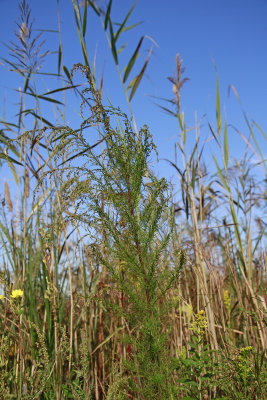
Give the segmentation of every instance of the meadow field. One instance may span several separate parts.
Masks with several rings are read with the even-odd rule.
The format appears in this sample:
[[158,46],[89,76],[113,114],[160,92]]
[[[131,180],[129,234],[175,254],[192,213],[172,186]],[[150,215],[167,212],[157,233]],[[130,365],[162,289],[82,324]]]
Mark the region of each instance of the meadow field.
[[[134,18],[135,2],[120,23],[115,23],[111,17],[112,0],[105,7],[92,0],[81,3],[72,0],[75,28],[80,42],[83,58],[69,69],[65,66],[59,17],[57,64],[55,71],[41,75],[43,62],[50,54],[42,49],[46,32],[36,33],[33,16],[26,0],[20,0],[16,34],[10,37],[9,48],[10,58],[0,61],[12,74],[18,74],[21,80],[15,118],[1,117],[0,146],[1,189],[0,242],[1,250],[0,273],[0,399],[33,399],[152,400],[267,399],[267,381],[266,170],[263,147],[267,137],[260,124],[243,115],[248,135],[240,134],[239,141],[247,147],[242,158],[237,159],[228,136],[228,123],[222,114],[218,74],[214,86],[216,122],[209,128],[214,150],[212,165],[206,166],[205,145],[201,141],[199,124],[194,127],[194,145],[188,150],[188,130],[181,104],[181,91],[186,82],[181,55],[176,55],[176,74],[169,79],[171,98],[159,103],[161,108],[177,121],[177,140],[174,151],[175,159],[166,160],[177,177],[172,181],[155,171],[155,162],[161,155],[148,126],[138,127],[131,101],[142,89],[142,80],[150,62],[151,50],[145,55],[141,69],[135,68],[144,39],[139,37],[125,66],[121,66],[119,42],[127,30],[129,17]],[[103,78],[98,80],[95,59],[89,59],[85,37],[88,32],[87,13],[93,14],[102,24],[128,106],[126,111],[103,97]],[[80,125],[74,127],[67,121],[66,108],[70,93],[80,102]],[[38,88],[39,79],[49,79],[57,75],[57,85],[43,94]],[[236,100],[240,102],[237,91],[232,87]]]

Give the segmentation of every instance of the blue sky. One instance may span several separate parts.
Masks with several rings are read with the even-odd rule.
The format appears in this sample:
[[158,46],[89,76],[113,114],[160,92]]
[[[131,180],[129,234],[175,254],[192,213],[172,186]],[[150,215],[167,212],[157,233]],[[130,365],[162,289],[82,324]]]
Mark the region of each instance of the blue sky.
[[[139,128],[145,123],[149,126],[158,147],[160,158],[174,159],[174,144],[177,140],[179,131],[177,121],[162,111],[155,103],[167,106],[151,96],[173,98],[171,85],[166,78],[175,72],[175,59],[177,52],[181,55],[185,69],[185,76],[191,79],[182,88],[182,108],[188,126],[194,126],[196,111],[198,120],[203,116],[200,136],[203,141],[211,138],[208,126],[208,120],[215,127],[216,72],[212,60],[216,63],[220,81],[222,115],[227,115],[228,123],[234,125],[247,137],[248,131],[242,116],[242,110],[233,93],[228,96],[228,88],[230,84],[234,85],[249,117],[254,119],[266,133],[267,79],[267,0],[202,0],[169,0],[165,1],[139,0],[128,23],[133,24],[139,21],[144,21],[142,25],[125,34],[122,44],[126,41],[128,45],[120,59],[121,68],[125,66],[142,35],[150,36],[158,45],[153,47],[153,53],[144,78],[132,102],[135,117]],[[104,95],[111,100],[114,106],[120,106],[126,113],[128,111],[121,85],[99,20],[93,12],[89,10],[86,40],[91,63],[96,51],[96,75],[100,78],[104,67]],[[82,54],[76,29],[71,0],[59,0],[64,63],[70,71],[74,63],[83,62]],[[17,112],[18,93],[13,90],[23,85],[21,79],[4,66],[0,64],[0,98],[5,100],[1,102],[0,111],[1,119],[5,110],[6,120],[13,121]],[[18,1],[0,0],[0,11],[1,57],[10,59],[7,48],[2,44],[14,39],[15,24],[18,14]],[[31,0],[29,4],[35,19],[34,29],[57,29],[57,0]],[[120,23],[134,1],[125,0],[113,0],[111,18]],[[74,97],[69,96],[66,119],[75,129],[79,124],[79,106]],[[239,157],[244,149],[244,142],[234,130],[229,127],[229,138],[232,157]],[[141,51],[141,55],[132,74],[132,78],[140,71],[152,43],[149,39],[145,39]],[[47,81],[42,77],[38,82],[38,89],[40,93],[57,88],[62,84],[56,79]],[[43,37],[46,41],[43,49],[58,50],[58,34],[44,32]],[[57,72],[57,54],[48,57],[41,71]],[[175,172],[162,160],[156,168],[161,175],[174,176]],[[207,145],[206,161],[210,162],[209,153],[216,152],[212,139]],[[192,147],[194,142],[194,132],[190,132],[188,145]],[[259,133],[255,130],[265,156],[264,143]],[[53,119],[51,111],[43,109]],[[105,1],[99,0],[99,4],[104,6]]]

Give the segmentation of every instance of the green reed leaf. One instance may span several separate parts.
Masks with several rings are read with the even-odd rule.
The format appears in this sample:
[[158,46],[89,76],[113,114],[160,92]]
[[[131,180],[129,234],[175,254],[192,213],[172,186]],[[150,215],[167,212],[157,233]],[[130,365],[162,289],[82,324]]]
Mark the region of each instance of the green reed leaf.
[[58,53],[58,75],[60,75],[60,71],[62,59],[62,47],[60,42]]
[[21,166],[23,166],[23,164],[13,158],[2,152],[0,152],[0,157],[1,159],[5,159],[5,160],[18,165]]
[[150,57],[152,53],[152,48],[151,48],[148,56],[145,62],[143,67],[140,72],[137,76],[134,83],[130,94],[129,99],[131,101],[139,85],[147,67]]
[[127,43],[126,43],[120,47],[117,51],[117,55],[119,55],[124,49],[127,45]]
[[116,43],[115,41],[113,29],[111,19],[109,24],[110,30],[110,35],[111,49],[114,60],[116,65],[118,65],[118,55],[116,49]]
[[142,36],[128,64],[126,68],[125,73],[123,78],[123,82],[125,83],[130,73],[137,58],[138,57],[140,48],[144,39],[144,36]]
[[230,189],[221,171],[221,169],[220,169],[216,159],[213,154],[212,156],[214,161],[216,165],[217,170],[221,180],[226,190],[230,193],[231,193]]
[[87,24],[87,1],[85,1],[84,15],[83,18],[83,37],[85,37]]
[[220,98],[219,83],[219,79],[217,74],[217,83],[216,100],[216,109],[217,127],[217,131],[220,136],[222,124],[221,112],[220,105]]
[[229,152],[228,135],[227,123],[225,120],[224,137],[224,153],[225,165],[227,169],[229,158]]
[[[125,26],[130,16],[134,9],[137,2],[137,0],[135,0],[135,1],[132,6],[128,13],[127,14],[124,20],[120,26],[120,27],[117,32],[115,36],[115,41],[116,43],[119,38],[121,34],[121,33],[125,31]],[[139,24],[134,24],[136,25],[140,24],[138,23]]]
[[210,123],[208,123],[210,130],[214,138],[218,145],[220,145],[220,144],[216,135],[216,134],[213,129]]
[[105,17],[104,25],[104,29],[107,30],[107,28],[109,21],[111,24],[110,13],[112,4],[112,0],[110,0],[108,5]]
[[87,0],[87,2],[98,16],[102,15],[101,14],[99,9],[96,4],[92,1],[91,0]]

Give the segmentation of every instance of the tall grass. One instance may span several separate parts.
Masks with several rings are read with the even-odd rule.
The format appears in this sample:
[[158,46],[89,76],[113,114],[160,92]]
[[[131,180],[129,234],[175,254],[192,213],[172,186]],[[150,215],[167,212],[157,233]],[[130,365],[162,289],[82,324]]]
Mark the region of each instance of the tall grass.
[[[147,68],[151,52],[144,61],[142,69],[131,79],[145,37],[140,38],[126,66],[120,66],[120,54],[125,48],[120,42],[125,31],[137,25],[126,25],[134,10],[136,1],[118,26],[112,20],[112,0],[104,10],[96,2],[88,0],[82,5],[73,0],[74,20],[81,46],[83,62],[68,69],[64,64],[59,14],[59,49],[56,75],[62,77],[62,86],[39,94],[39,75],[43,61],[50,53],[40,51],[44,45],[40,35],[34,37],[30,9],[25,0],[20,2],[17,41],[8,45],[13,57],[3,62],[23,79],[19,96],[18,121],[14,124],[2,118],[0,135],[1,159],[9,169],[15,181],[4,181],[0,226],[1,254],[1,303],[0,398],[8,399],[265,399],[267,394],[266,365],[267,334],[265,221],[263,212],[266,184],[260,181],[255,168],[267,169],[257,137],[267,138],[261,127],[244,116],[250,137],[239,136],[248,145],[243,159],[234,160],[228,138],[229,123],[222,119],[218,76],[215,102],[216,126],[209,125],[211,136],[222,157],[213,156],[216,173],[210,171],[205,164],[206,146],[201,142],[199,124],[196,120],[194,148],[188,151],[188,130],[182,110],[181,90],[185,81],[181,57],[176,57],[177,75],[169,79],[174,89],[175,99],[166,99],[172,108],[161,107],[177,120],[178,140],[175,146],[175,161],[169,160],[177,174],[177,181],[170,184],[154,175],[149,160],[157,151],[148,127],[137,128],[131,103]],[[90,62],[86,45],[87,15],[92,11],[102,24],[119,75],[129,108],[130,118],[115,107],[106,106],[102,94],[103,76],[97,89],[95,60]],[[70,128],[65,122],[66,100],[71,89],[80,97],[82,119],[79,129]],[[43,101],[55,108],[55,122],[41,112]],[[99,138],[92,145],[85,134],[89,128],[96,131]],[[82,74],[86,89],[74,83],[78,71]],[[251,154],[259,159],[256,166],[250,160]]]

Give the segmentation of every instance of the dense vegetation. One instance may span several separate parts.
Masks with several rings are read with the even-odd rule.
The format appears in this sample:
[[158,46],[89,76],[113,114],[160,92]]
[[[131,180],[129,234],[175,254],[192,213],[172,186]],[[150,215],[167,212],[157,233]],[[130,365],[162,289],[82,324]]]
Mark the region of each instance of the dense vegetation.
[[[1,296],[0,399],[160,399],[267,399],[266,348],[267,344],[266,265],[264,206],[266,199],[266,183],[256,168],[263,170],[266,178],[266,164],[258,140],[259,135],[266,139],[264,131],[244,115],[249,134],[244,158],[238,161],[232,157],[228,141],[228,123],[222,121],[218,78],[216,100],[217,127],[209,127],[214,143],[221,151],[221,160],[214,157],[215,175],[205,165],[205,145],[200,145],[200,127],[196,127],[195,146],[187,153],[187,129],[181,109],[181,90],[184,83],[182,62],[178,53],[176,60],[177,76],[170,79],[176,99],[169,100],[172,109],[165,108],[177,121],[179,139],[176,146],[176,155],[183,164],[169,160],[178,176],[176,183],[158,178],[150,164],[161,150],[156,148],[148,126],[137,129],[131,104],[147,67],[151,52],[145,60],[142,69],[131,79],[142,44],[142,37],[124,69],[120,65],[119,44],[135,4],[118,26],[111,21],[112,0],[104,10],[91,0],[79,5],[78,0],[72,0],[76,26],[84,59],[70,70],[63,64],[60,22],[58,28],[59,44],[57,76],[62,78],[62,85],[44,94],[37,92],[42,62],[50,54],[42,53],[42,39],[34,34],[30,9],[26,1],[21,0],[17,36],[8,46],[14,57],[3,61],[11,72],[19,74],[22,80],[17,123],[1,120],[0,147],[1,166],[14,177],[13,187],[5,180],[0,221],[1,262],[0,267]],[[89,62],[85,40],[87,13],[93,13],[102,23],[121,81],[129,108],[129,116],[102,98],[102,82],[97,88],[95,64]],[[81,101],[81,126],[77,130],[66,123],[65,98],[73,90]],[[43,102],[55,107],[55,122],[41,111]],[[251,154],[259,160],[256,166],[249,161]],[[93,144],[89,132],[96,132],[98,137]],[[74,84],[77,74],[85,85]]]

